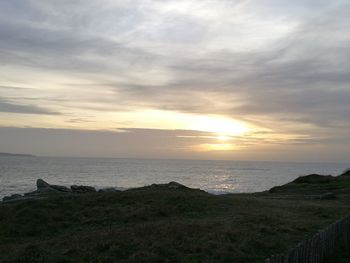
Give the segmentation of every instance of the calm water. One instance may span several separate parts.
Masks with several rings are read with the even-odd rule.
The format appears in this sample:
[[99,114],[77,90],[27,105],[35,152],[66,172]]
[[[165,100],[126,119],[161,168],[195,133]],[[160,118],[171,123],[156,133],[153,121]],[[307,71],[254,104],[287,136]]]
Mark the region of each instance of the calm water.
[[338,175],[350,165],[342,164],[296,163],[258,162],[224,161],[164,160],[118,159],[96,158],[60,158],[38,157],[0,157],[0,196],[16,193],[22,193],[35,190],[35,182],[37,178],[41,178],[53,184],[67,185],[78,184],[94,186],[98,188],[109,187],[127,188],[136,187],[157,183],[166,183],[173,180],[191,187],[198,188],[214,193],[221,192],[253,192],[266,190],[276,185],[280,185],[290,181],[301,175],[316,173]]

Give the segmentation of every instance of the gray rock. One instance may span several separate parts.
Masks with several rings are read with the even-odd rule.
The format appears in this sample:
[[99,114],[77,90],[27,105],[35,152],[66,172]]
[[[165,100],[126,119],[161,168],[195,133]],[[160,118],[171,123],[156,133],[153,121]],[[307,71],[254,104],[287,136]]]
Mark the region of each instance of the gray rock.
[[335,194],[331,192],[328,192],[320,196],[320,199],[325,200],[336,199],[336,195]]
[[11,201],[21,199],[23,198],[23,196],[19,194],[12,194],[11,196],[7,196],[3,197],[2,201],[3,200],[4,202],[8,201]]
[[41,179],[37,179],[36,184],[38,190],[45,189],[45,188],[49,188],[50,186],[50,184],[49,184],[43,180]]
[[72,192],[75,193],[81,193],[96,192],[96,189],[93,187],[89,186],[85,186],[79,185],[81,186],[76,185],[72,185],[71,188]]
[[58,191],[63,192],[71,192],[71,189],[65,186],[57,185],[50,185],[50,187]]
[[191,189],[179,183],[173,181],[171,182],[170,182],[166,184],[153,184],[149,187],[154,188],[162,188],[179,189]]
[[71,192],[71,190],[67,187],[59,185],[51,185],[43,180],[42,179],[38,179],[36,183],[37,187],[37,192],[44,193],[54,193]]

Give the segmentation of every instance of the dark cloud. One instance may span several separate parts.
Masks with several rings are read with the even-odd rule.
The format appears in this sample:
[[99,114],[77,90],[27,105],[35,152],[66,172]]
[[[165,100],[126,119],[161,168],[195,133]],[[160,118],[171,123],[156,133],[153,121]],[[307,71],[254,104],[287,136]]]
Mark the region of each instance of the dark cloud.
[[54,115],[59,115],[60,113],[52,111],[49,110],[38,106],[32,105],[24,105],[14,104],[0,98],[0,112],[7,113],[12,113],[31,114],[35,114]]
[[105,156],[125,157],[130,156],[135,157],[156,156],[165,155],[162,157],[179,157],[187,152],[190,154],[188,147],[195,143],[200,143],[208,140],[199,138],[192,140],[178,136],[199,135],[209,135],[207,133],[191,131],[171,130],[129,129],[124,129],[116,131],[94,131],[80,130],[58,129],[17,128],[7,127],[0,127],[0,132],[3,139],[0,142],[0,148],[4,151],[11,148],[15,151],[20,152],[28,151],[40,155],[53,155],[52,149],[55,149],[54,155],[67,155],[67,151],[73,156],[88,156],[92,157]]
[[88,54],[103,57],[115,58],[122,63],[124,67],[119,66],[114,64],[114,70],[118,70],[121,75],[125,69],[132,68],[133,65],[145,59],[149,56],[146,51],[129,48],[121,44],[100,38],[76,35],[72,32],[54,29],[39,28],[26,24],[13,24],[10,22],[3,22],[0,27],[0,58],[4,64],[34,67],[64,71],[88,73],[89,71],[98,72],[111,70],[110,60],[100,61],[92,61],[87,57],[83,56]]

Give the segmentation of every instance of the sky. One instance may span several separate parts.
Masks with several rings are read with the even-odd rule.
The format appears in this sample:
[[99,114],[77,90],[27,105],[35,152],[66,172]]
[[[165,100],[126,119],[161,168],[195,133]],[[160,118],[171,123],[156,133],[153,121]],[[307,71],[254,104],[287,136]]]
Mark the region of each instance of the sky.
[[30,153],[38,155],[57,156],[211,159],[279,161],[348,162],[350,155],[350,2],[345,0],[184,0],[60,0],[0,0],[0,152]]

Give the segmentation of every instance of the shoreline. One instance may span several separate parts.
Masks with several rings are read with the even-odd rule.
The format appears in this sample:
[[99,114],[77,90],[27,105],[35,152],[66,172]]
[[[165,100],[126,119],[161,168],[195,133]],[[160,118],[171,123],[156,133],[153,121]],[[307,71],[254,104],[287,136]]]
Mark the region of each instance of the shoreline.
[[[185,188],[193,190],[198,190],[203,191],[211,195],[222,195],[231,194],[233,193],[211,190],[205,190],[197,188],[190,188],[186,186],[179,183],[173,181],[168,183],[162,184],[154,184],[137,187],[128,188],[116,187],[98,188],[98,187],[82,185],[73,185],[69,186],[61,185],[53,185],[48,183],[42,179],[38,179],[36,183],[36,190],[33,189],[32,191],[21,193],[16,193],[2,197],[2,202],[10,202],[22,200],[36,199],[42,197],[43,197],[47,194],[69,194],[86,193],[88,192],[93,193],[116,192],[131,191],[149,187],[154,187],[163,186],[176,189],[179,188]],[[247,193],[235,193],[238,194],[249,194]]]
[[145,161],[112,159],[96,160],[83,159],[77,160],[73,159],[19,158],[0,158],[0,170],[2,185],[0,200],[3,196],[14,194],[22,194],[35,189],[35,180],[40,177],[49,182],[69,187],[72,184],[93,186],[98,189],[112,186],[116,187],[131,188],[143,187],[152,183],[166,183],[174,180],[189,187],[202,189],[210,193],[251,193],[265,191],[276,185],[282,185],[293,180],[298,176],[318,172],[324,174],[340,174],[348,165],[327,165],[321,166],[311,165],[296,165],[264,164],[252,162],[248,163],[216,163],[171,161],[151,160]]
[[[69,186],[67,185],[52,185],[48,183],[42,179],[37,179],[36,184],[37,189],[29,192],[19,193],[15,193],[8,196],[2,196],[2,202],[35,198],[42,194],[48,194],[46,193],[55,194],[83,193],[86,192],[119,192],[131,190],[135,190],[154,186],[175,185],[179,187],[185,188],[189,189],[200,190],[212,195],[244,194],[248,195],[251,194],[258,194],[266,192],[270,192],[280,187],[283,187],[283,185],[279,186],[274,186],[269,189],[264,191],[247,193],[248,192],[238,192],[234,193],[221,191],[211,190],[205,190],[198,188],[191,188],[177,182],[172,181],[168,183],[162,184],[154,184],[137,187],[128,188],[118,187],[103,187],[99,188],[94,186],[78,185],[80,186],[74,185]],[[336,176],[328,175],[311,174],[309,175],[300,176],[290,183],[295,182],[302,180],[311,176],[320,178],[327,177],[330,179],[337,178],[343,176],[350,176],[350,170],[348,169],[341,174]],[[78,191],[74,190],[78,186]],[[289,183],[285,184],[288,185]]]

